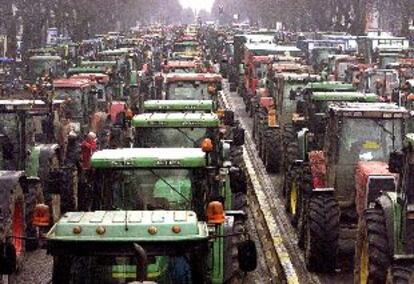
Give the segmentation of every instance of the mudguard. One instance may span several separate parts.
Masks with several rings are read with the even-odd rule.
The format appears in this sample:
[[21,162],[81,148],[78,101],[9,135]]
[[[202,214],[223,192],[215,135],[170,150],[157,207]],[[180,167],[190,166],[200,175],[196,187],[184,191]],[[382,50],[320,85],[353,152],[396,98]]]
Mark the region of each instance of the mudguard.
[[303,129],[299,131],[297,135],[298,139],[299,149],[300,153],[301,161],[305,161],[306,160],[307,150],[307,134],[309,133],[309,129],[307,128],[303,128]]
[[311,174],[312,178],[313,192],[331,192],[335,189],[328,187],[327,172],[327,168],[325,154],[323,151],[313,151],[309,153],[309,159]]
[[381,208],[384,214],[386,225],[387,234],[389,247],[389,253],[390,255],[394,255],[395,248],[394,247],[394,242],[395,238],[394,233],[394,216],[395,210],[394,205],[396,202],[396,198],[390,197],[392,196],[388,194],[384,194],[379,198],[377,200],[377,207]]

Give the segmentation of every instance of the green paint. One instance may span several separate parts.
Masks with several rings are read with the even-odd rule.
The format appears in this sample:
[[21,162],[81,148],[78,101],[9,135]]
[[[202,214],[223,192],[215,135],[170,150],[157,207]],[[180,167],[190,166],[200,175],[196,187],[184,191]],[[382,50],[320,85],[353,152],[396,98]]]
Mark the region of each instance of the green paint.
[[92,167],[99,169],[110,168],[198,168],[206,166],[206,157],[204,152],[198,148],[163,148],[162,150],[155,148],[128,148],[124,149],[104,150],[96,152],[91,158]]
[[178,113],[146,113],[135,116],[132,121],[132,127],[148,127],[152,128],[156,127],[161,128],[201,128],[218,127],[220,124],[220,120],[216,114],[206,113]]
[[[159,179],[156,183],[154,187],[154,198],[162,198],[168,200],[171,209],[178,210],[184,210],[190,208],[192,204],[188,204],[187,200],[188,200],[192,200],[192,186],[190,178],[176,177],[168,177],[163,180]],[[188,199],[184,199],[182,196],[186,197]],[[174,190],[170,187],[173,186]],[[176,193],[177,190],[180,194]]]
[[376,94],[372,93],[349,92],[338,92],[334,91],[336,92],[313,92],[311,95],[311,100],[316,101],[339,101],[360,102],[378,102],[379,100],[378,96]]
[[315,92],[333,91],[336,92],[348,91],[355,92],[356,88],[351,84],[335,81],[327,81],[323,82],[313,82],[306,85],[305,89]]
[[[68,212],[54,225],[47,235],[47,239],[51,241],[94,241],[117,242],[161,242],[165,241],[172,242],[176,241],[207,240],[208,234],[207,224],[203,222],[199,222],[195,212],[191,211],[97,211],[95,212]],[[180,233],[174,233],[171,229],[173,225],[178,225],[181,229]],[[155,234],[150,234],[147,229],[151,226],[156,227],[157,231]],[[98,226],[105,229],[104,233],[100,235],[96,232]],[[72,233],[75,227],[80,227],[82,231],[78,234]]]
[[145,111],[211,111],[213,108],[213,100],[149,100],[144,102],[144,107]]
[[97,67],[79,67],[69,68],[67,72],[70,75],[76,74],[93,73],[106,73],[106,69],[104,67],[100,66],[95,66]]
[[38,176],[39,167],[40,157],[40,147],[38,146],[36,147],[31,148],[29,157],[28,162],[26,166],[26,172],[27,176],[31,176],[35,177]]

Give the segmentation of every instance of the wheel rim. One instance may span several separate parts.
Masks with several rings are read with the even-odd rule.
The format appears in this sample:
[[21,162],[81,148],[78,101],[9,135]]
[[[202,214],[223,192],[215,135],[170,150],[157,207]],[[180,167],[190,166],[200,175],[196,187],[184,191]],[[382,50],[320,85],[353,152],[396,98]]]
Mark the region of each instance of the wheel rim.
[[368,244],[366,240],[367,239],[364,239],[362,249],[360,260],[360,283],[362,284],[366,284],[368,280],[368,276],[369,270],[368,265],[369,267],[368,252]]
[[290,199],[290,210],[292,215],[295,216],[296,216],[297,212],[297,198],[298,200],[297,191],[297,186],[296,181],[293,181],[291,184],[289,199]]

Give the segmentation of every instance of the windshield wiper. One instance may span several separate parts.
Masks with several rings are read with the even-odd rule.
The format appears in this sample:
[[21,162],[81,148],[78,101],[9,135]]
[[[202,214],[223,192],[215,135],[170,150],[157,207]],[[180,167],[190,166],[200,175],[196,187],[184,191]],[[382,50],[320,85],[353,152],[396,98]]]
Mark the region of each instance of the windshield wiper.
[[185,137],[196,145],[197,141],[193,139],[189,136],[188,135],[188,134],[184,132],[181,128],[175,128],[176,130],[185,136]]
[[191,200],[190,200],[181,193],[172,185],[164,178],[161,176],[155,173],[153,169],[149,170],[152,174],[163,182],[171,189],[176,193],[181,196],[184,200],[190,204],[191,204]]
[[396,139],[394,131],[394,120],[391,122],[393,123],[392,126],[393,126],[392,131],[388,130],[383,123],[380,122],[376,120],[374,120],[375,124],[376,124],[386,133],[390,135],[392,140],[392,146],[394,151],[395,147],[395,139]]

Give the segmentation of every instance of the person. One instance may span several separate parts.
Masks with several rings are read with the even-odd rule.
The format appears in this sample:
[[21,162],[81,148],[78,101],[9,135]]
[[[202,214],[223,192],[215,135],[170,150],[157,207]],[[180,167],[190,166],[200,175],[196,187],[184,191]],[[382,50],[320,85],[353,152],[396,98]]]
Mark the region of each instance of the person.
[[89,132],[85,140],[82,142],[81,147],[81,163],[83,170],[87,170],[91,169],[91,158],[94,152],[96,151],[97,147],[96,138],[96,134],[93,132]]

